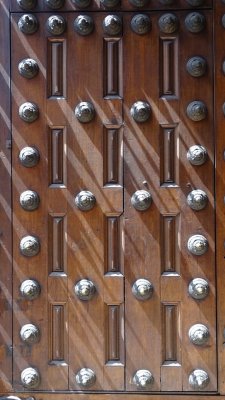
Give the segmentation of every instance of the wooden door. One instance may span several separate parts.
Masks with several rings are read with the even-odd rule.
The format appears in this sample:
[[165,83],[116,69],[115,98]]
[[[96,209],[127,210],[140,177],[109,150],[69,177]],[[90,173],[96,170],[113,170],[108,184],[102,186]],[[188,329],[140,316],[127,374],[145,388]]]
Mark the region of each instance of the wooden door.
[[[115,7],[107,8],[109,2],[12,0],[10,11],[11,44],[12,198],[13,257],[12,278],[13,293],[12,298],[12,358],[2,355],[8,369],[12,360],[12,391],[32,393],[45,392],[105,392],[203,393],[207,394],[224,393],[223,340],[223,241],[223,184],[215,173],[215,147],[217,151],[218,172],[223,165],[223,149],[220,144],[223,136],[223,83],[213,80],[222,76],[221,66],[224,4],[219,1],[131,1],[114,2]],[[218,218],[216,226],[215,187],[218,191]],[[215,249],[216,229],[218,234],[218,263]],[[216,106],[215,97],[221,104],[219,113]],[[7,11],[6,3],[2,3],[2,13]],[[218,331],[216,317],[218,297]],[[216,275],[218,279],[218,296],[216,291]]]

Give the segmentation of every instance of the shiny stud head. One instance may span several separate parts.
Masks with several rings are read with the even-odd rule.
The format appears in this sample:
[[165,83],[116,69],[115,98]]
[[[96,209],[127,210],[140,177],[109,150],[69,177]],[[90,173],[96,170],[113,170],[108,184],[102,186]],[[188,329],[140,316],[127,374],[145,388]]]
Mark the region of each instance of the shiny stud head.
[[134,208],[139,211],[146,211],[151,206],[152,202],[152,197],[150,193],[148,191],[144,190],[138,190],[132,195],[131,199],[131,203]]
[[209,383],[209,377],[206,371],[199,369],[195,369],[189,376],[189,384],[193,390],[197,391],[204,390],[207,386]]
[[133,31],[134,32],[139,35],[144,35],[151,31],[151,21],[149,17],[145,14],[138,14],[134,16],[131,21],[131,28]]
[[87,301],[92,299],[96,291],[96,290],[95,286],[93,282],[87,279],[83,279],[76,283],[76,284],[74,288],[75,293],[78,298],[83,301]]
[[36,255],[39,253],[40,249],[40,244],[39,239],[33,236],[29,235],[24,237],[23,237],[20,242],[20,248],[21,254],[27,257],[31,257]]
[[81,8],[86,8],[91,5],[91,0],[72,0],[72,3],[75,4],[76,7]]
[[152,374],[150,371],[146,370],[138,370],[133,377],[133,382],[138,388],[143,389],[147,389],[152,386],[153,382],[154,384],[154,379]]
[[200,324],[194,324],[189,330],[189,334],[188,332],[189,338],[191,343],[198,346],[202,346],[206,344],[208,342],[210,334],[209,335],[209,330],[206,325]]
[[24,167],[29,168],[36,166],[38,164],[40,157],[39,153],[37,149],[33,147],[24,147],[20,152],[19,154],[19,158],[20,162]]
[[65,3],[65,0],[45,0],[45,3],[47,7],[53,10],[55,10],[59,9],[63,7]]
[[39,206],[40,200],[39,196],[35,191],[29,190],[25,190],[27,191],[22,192],[20,196],[20,204],[23,209],[27,211],[32,211],[36,210]]
[[187,203],[190,207],[191,208],[196,211],[199,211],[205,208],[208,202],[208,197],[206,193],[202,190],[198,189],[190,192],[187,197]]
[[40,332],[38,327],[32,324],[26,324],[24,325],[23,325],[20,331],[20,337],[22,341],[28,344],[30,344],[32,345],[38,342],[40,338]]
[[135,281],[132,287],[132,292],[135,297],[139,300],[143,301],[147,300],[151,298],[153,294],[153,286],[151,282],[146,279],[145,279],[142,278]]
[[95,110],[93,104],[90,102],[81,102],[76,106],[75,111],[75,115],[78,120],[82,123],[88,123],[92,121],[95,115]]
[[75,379],[77,384],[78,385],[82,387],[87,388],[93,386],[96,381],[96,376],[93,370],[89,368],[82,368],[76,375]]
[[18,66],[18,70],[21,76],[25,77],[23,78],[31,79],[35,77],[38,73],[39,72],[39,68],[38,65],[36,61],[30,58],[26,58],[21,61]]
[[198,56],[194,56],[188,60],[186,67],[187,71],[191,76],[196,77],[201,77],[206,74],[207,65],[206,60],[202,57]]
[[201,101],[194,101],[190,103],[189,104],[187,108],[187,115],[192,121],[196,122],[204,120],[207,116],[207,108],[205,104]]
[[115,15],[107,15],[104,19],[102,24],[104,33],[110,36],[117,36],[121,34],[122,32],[122,20],[119,16]]
[[209,286],[208,282],[204,279],[200,278],[194,278],[190,283],[188,289],[189,294],[193,299],[198,300],[202,300],[206,298],[208,296],[209,292]]
[[80,15],[75,19],[74,24],[74,29],[78,34],[82,36],[86,36],[92,33],[94,29],[94,22],[91,16],[87,15]]
[[38,119],[39,115],[39,111],[38,107],[35,103],[27,102],[25,103],[23,103],[19,108],[19,115],[22,120],[28,123],[31,123]]
[[187,153],[187,158],[189,162],[193,165],[199,166],[204,164],[206,161],[208,156],[207,151],[203,146],[199,145],[194,145],[190,147]]
[[34,300],[38,298],[41,292],[41,289],[39,284],[37,281],[30,279],[29,279],[22,282],[20,288],[20,293],[26,300],[30,300],[30,301]]
[[79,192],[75,198],[75,203],[78,208],[82,211],[87,211],[92,210],[96,203],[96,199],[94,195],[89,191],[81,191],[80,194]]
[[179,21],[176,15],[175,15],[171,13],[165,13],[167,14],[163,14],[159,19],[158,23],[160,31],[164,33],[169,34],[173,33],[177,31],[179,26]]
[[38,25],[39,27],[38,21],[35,15],[31,14],[25,14],[19,19],[18,23],[18,27],[21,32],[28,35],[33,34],[38,30]]
[[21,9],[29,11],[30,10],[34,9],[36,5],[37,1],[38,0],[17,0],[17,3],[18,5]]
[[62,16],[58,15],[53,15],[49,17],[46,24],[48,32],[53,35],[56,36],[62,35],[65,32],[66,28],[66,22],[64,18]]
[[191,12],[193,13],[188,14],[186,18],[185,19],[185,25],[189,32],[194,33],[198,33],[202,32],[206,25],[206,20],[204,16],[200,13],[196,12]]
[[132,6],[139,8],[146,6],[149,4],[149,0],[129,0],[129,2],[130,2]]
[[145,122],[150,118],[151,112],[151,108],[149,104],[149,103],[142,101],[136,101],[132,106],[130,110],[130,113],[133,118],[136,122],[141,123]]
[[186,0],[188,4],[190,4],[192,6],[197,7],[202,6],[205,2],[205,0]]
[[106,8],[112,8],[116,7],[120,4],[120,0],[100,0],[101,4]]
[[209,246],[208,241],[203,235],[198,234],[190,237],[188,240],[187,246],[190,253],[196,256],[200,256],[204,254],[208,251]]
[[34,389],[38,387],[40,384],[40,375],[37,369],[35,368],[28,367],[21,372],[21,382],[24,388],[30,389]]

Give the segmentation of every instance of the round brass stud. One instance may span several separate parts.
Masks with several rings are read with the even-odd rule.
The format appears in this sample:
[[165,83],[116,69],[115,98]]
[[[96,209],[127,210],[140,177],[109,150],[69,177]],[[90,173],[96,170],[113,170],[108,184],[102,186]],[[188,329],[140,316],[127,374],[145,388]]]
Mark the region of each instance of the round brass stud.
[[144,190],[138,190],[132,195],[131,199],[131,203],[134,208],[139,211],[146,211],[151,206],[152,202],[152,197],[150,193],[148,191]]
[[202,300],[206,298],[208,296],[209,292],[209,286],[208,282],[204,279],[200,278],[194,278],[190,283],[188,289],[189,294],[193,299],[198,300]]
[[209,377],[206,371],[199,369],[195,369],[189,376],[189,384],[192,388],[193,390],[198,391],[205,389],[209,383]]
[[40,244],[39,239],[33,236],[29,235],[24,237],[23,237],[20,242],[20,248],[21,254],[27,257],[31,257],[36,255],[39,253],[40,249]]
[[204,164],[206,161],[208,157],[207,151],[203,146],[199,145],[194,145],[190,147],[187,153],[187,158],[189,162],[193,165],[199,166]]
[[45,0],[45,2],[46,6],[50,8],[51,9],[55,10],[59,9],[63,7],[65,3],[65,0]]
[[38,21],[35,15],[31,14],[24,14],[23,17],[22,15],[18,21],[18,27],[21,32],[28,35],[33,34],[38,30],[38,25],[39,27]]
[[82,36],[86,36],[92,33],[94,29],[94,22],[91,16],[87,15],[80,15],[75,19],[74,24],[74,29],[78,34]]
[[158,24],[161,32],[168,34],[169,34],[173,33],[177,31],[179,26],[179,21],[176,15],[175,15],[171,13],[165,13],[167,14],[163,14],[159,19]]
[[17,3],[21,9],[26,10],[31,10],[35,8],[37,1],[38,0],[17,0]]
[[38,342],[40,338],[40,333],[39,329],[36,325],[32,324],[26,324],[22,326],[20,332],[20,336],[22,341],[28,344],[34,344]]
[[60,15],[52,15],[47,19],[47,23],[46,24],[48,32],[53,35],[56,36],[62,35],[65,32],[66,28],[66,22],[64,18]]
[[186,18],[185,19],[185,25],[189,32],[190,31],[192,33],[198,33],[202,32],[206,25],[206,20],[203,14],[197,12],[193,12],[189,14],[188,14]]
[[19,115],[22,120],[28,123],[31,123],[38,119],[39,115],[39,110],[38,106],[34,103],[28,102],[24,103],[19,107]]
[[135,297],[139,300],[143,301],[147,300],[151,298],[153,294],[153,286],[151,282],[149,280],[141,278],[135,281],[132,287],[132,292]]
[[190,192],[187,197],[187,202],[190,207],[191,208],[196,211],[199,211],[205,208],[208,202],[208,197],[206,193],[202,190],[198,189]]
[[75,198],[75,203],[78,208],[82,211],[87,211],[92,210],[96,203],[96,199],[95,197],[91,192],[86,190],[87,191],[81,191],[80,194],[79,192]]
[[23,78],[31,79],[35,77],[38,73],[39,72],[39,68],[38,65],[36,61],[30,58],[26,58],[21,61],[18,66],[18,70],[21,76],[25,77]]
[[76,296],[81,300],[83,301],[87,301],[92,299],[96,291],[96,290],[95,286],[93,282],[87,279],[83,279],[76,283],[76,284],[74,288]]
[[110,36],[116,36],[121,34],[122,32],[122,20],[119,16],[115,15],[107,15],[104,19],[102,24],[104,33]]
[[194,324],[189,330],[189,334],[188,332],[189,338],[191,343],[198,346],[202,346],[206,344],[208,342],[209,338],[210,335],[209,330],[206,325],[200,324]]
[[40,157],[39,153],[37,149],[33,147],[25,147],[20,151],[19,155],[19,159],[21,164],[25,167],[30,168],[35,166],[38,164]]
[[95,115],[95,110],[93,105],[91,102],[87,102],[83,101],[85,102],[81,102],[76,106],[75,111],[75,115],[78,120],[82,123],[87,123],[92,121]]
[[188,239],[188,243],[187,245],[189,252],[193,254],[194,255],[198,256],[202,255],[206,253],[209,247],[208,241],[203,235],[197,234],[192,236]]
[[133,31],[134,32],[139,35],[144,35],[148,33],[151,29],[151,21],[147,14],[138,14],[134,16],[131,21],[131,28]]
[[190,103],[189,104],[187,108],[187,115],[192,121],[197,122],[205,119],[207,115],[207,108],[205,104],[201,101],[194,101]]
[[96,381],[96,376],[93,370],[89,368],[82,368],[76,375],[75,380],[76,378],[76,383],[80,386],[86,388],[93,386],[93,385]]
[[38,387],[40,383],[40,375],[37,369],[35,368],[28,367],[21,372],[21,382],[24,387],[25,388],[30,389],[34,389]]
[[194,56],[188,60],[186,67],[187,71],[191,76],[196,77],[201,77],[206,74],[207,65],[206,60],[202,57],[198,56]]
[[133,377],[133,382],[138,388],[143,389],[147,389],[152,386],[153,382],[154,382],[154,378],[151,372],[147,370],[138,370]]
[[40,286],[38,282],[32,279],[27,279],[21,283],[20,290],[20,294],[26,299],[32,301],[30,300],[34,300],[40,296],[41,290]]

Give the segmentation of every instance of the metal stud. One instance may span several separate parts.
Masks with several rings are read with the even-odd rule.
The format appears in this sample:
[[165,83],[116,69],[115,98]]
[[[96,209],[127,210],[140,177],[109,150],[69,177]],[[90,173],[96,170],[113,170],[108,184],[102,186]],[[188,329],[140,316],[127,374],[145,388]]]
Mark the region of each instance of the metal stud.
[[149,103],[142,101],[136,101],[132,106],[130,110],[130,113],[133,118],[135,121],[140,123],[145,122],[150,118],[151,110]]
[[206,24],[206,21],[205,16],[197,12],[191,12],[193,13],[189,13],[185,19],[185,25],[188,30],[192,33],[199,33],[205,28]]
[[150,0],[129,0],[130,3],[135,7],[136,7],[140,8],[148,5],[149,1]]
[[36,237],[29,235],[24,237],[23,237],[20,242],[20,248],[21,254],[27,257],[31,257],[36,255],[39,253],[40,249],[40,243],[37,237]]
[[115,15],[108,15],[104,18],[103,23],[103,27],[104,33],[110,36],[116,36],[121,34],[122,32],[122,20],[119,16]]
[[205,119],[207,115],[207,108],[205,104],[201,101],[194,101],[190,103],[189,104],[187,108],[187,116],[193,121],[197,122]]
[[87,15],[80,15],[75,19],[74,24],[74,29],[78,34],[82,36],[86,36],[92,33],[94,29],[94,22],[91,16]]
[[190,237],[188,240],[187,246],[190,253],[191,253],[194,255],[199,256],[205,254],[207,251],[209,246],[208,241],[203,235],[198,234]]
[[93,105],[91,102],[87,102],[83,101],[85,102],[81,102],[76,106],[75,111],[75,115],[78,120],[82,123],[87,123],[92,121],[95,115],[95,110]]
[[101,3],[104,7],[109,8],[113,8],[119,5],[120,4],[120,0],[100,0]]
[[175,15],[171,13],[165,13],[167,14],[163,14],[159,19],[158,24],[161,32],[168,34],[170,34],[176,32],[179,26],[179,21],[176,15]]
[[17,3],[21,9],[26,10],[31,10],[35,8],[37,1],[38,0],[17,0]]
[[199,346],[205,345],[208,341],[210,335],[209,330],[206,325],[200,324],[194,324],[189,330],[189,338],[192,344]]
[[198,56],[194,56],[188,60],[186,67],[187,71],[191,76],[196,77],[201,77],[206,73],[207,65],[206,60],[202,57]]
[[33,147],[25,147],[20,151],[19,155],[19,159],[21,163],[24,167],[30,168],[35,166],[38,164],[40,157],[39,153],[37,149]]
[[92,210],[96,203],[96,199],[95,197],[90,191],[84,190],[77,194],[77,195],[75,198],[75,203],[78,208],[82,211],[87,211]]
[[38,73],[39,72],[39,68],[37,62],[34,60],[30,58],[25,58],[27,59],[24,59],[19,63],[18,68],[20,75],[24,77],[24,78],[31,79],[35,77]]
[[96,291],[96,290],[95,286],[93,282],[87,279],[83,279],[78,282],[77,283],[74,288],[76,296],[81,300],[83,301],[87,301],[92,299]]
[[199,145],[194,145],[190,147],[187,153],[187,158],[189,162],[193,165],[199,166],[204,164],[206,161],[208,156],[207,151],[203,146]]
[[205,0],[186,0],[188,4],[192,5],[190,6],[198,7],[204,4],[205,2]]
[[209,377],[206,371],[199,369],[195,369],[189,376],[189,384],[192,388],[193,390],[197,391],[205,389],[209,383]]
[[49,6],[49,8],[54,10],[62,8],[64,6],[65,0],[45,0],[45,3],[48,8]]
[[34,344],[38,342],[40,338],[40,332],[38,327],[33,324],[27,324],[23,325],[20,331],[20,336],[22,341],[28,344]]
[[143,389],[147,389],[153,384],[154,380],[154,378],[151,372],[147,370],[138,370],[133,377],[133,382],[138,388]]
[[72,3],[74,3],[76,7],[77,6],[79,8],[88,8],[86,7],[90,6],[91,2],[91,0],[72,0]]
[[96,376],[93,370],[89,368],[82,368],[76,375],[75,380],[76,378],[76,382],[78,385],[86,388],[91,386],[95,383],[96,379]]
[[62,35],[66,29],[66,22],[64,18],[62,16],[58,15],[53,15],[49,17],[46,24],[47,28],[47,29],[52,35],[57,36]]
[[24,387],[28,389],[33,389],[38,387],[40,383],[40,375],[37,369],[36,368],[28,367],[21,372],[21,382]]
[[132,287],[132,292],[135,297],[139,300],[143,301],[147,300],[151,298],[153,293],[153,286],[151,282],[146,279],[145,279],[142,278],[135,281]]
[[38,107],[35,103],[27,102],[25,103],[23,103],[19,108],[19,115],[22,120],[26,122],[31,123],[35,121],[39,116],[39,111]]
[[152,202],[152,197],[150,193],[148,191],[144,190],[138,190],[132,195],[131,199],[131,203],[134,208],[139,211],[145,211],[151,206]]
[[40,200],[39,196],[35,191],[29,190],[27,190],[20,194],[20,204],[23,209],[27,211],[32,211],[36,210],[39,206]]
[[190,192],[187,197],[187,202],[190,207],[191,208],[196,211],[199,211],[205,208],[208,202],[208,197],[206,193],[202,190],[198,189]]
[[208,296],[209,292],[209,286],[208,282],[204,279],[200,278],[194,278],[190,283],[188,289],[189,294],[193,299],[198,300],[202,300],[206,298]]
[[151,29],[151,21],[149,17],[145,14],[138,14],[134,16],[131,21],[131,27],[134,32],[139,35],[144,35],[148,33]]
[[28,300],[34,300],[40,296],[41,290],[39,283],[37,281],[30,279],[29,279],[22,282],[20,288],[20,292],[22,296],[23,297]]
[[34,34],[38,29],[38,21],[36,17],[32,14],[25,14],[19,19],[18,23],[18,27],[21,32],[25,34]]

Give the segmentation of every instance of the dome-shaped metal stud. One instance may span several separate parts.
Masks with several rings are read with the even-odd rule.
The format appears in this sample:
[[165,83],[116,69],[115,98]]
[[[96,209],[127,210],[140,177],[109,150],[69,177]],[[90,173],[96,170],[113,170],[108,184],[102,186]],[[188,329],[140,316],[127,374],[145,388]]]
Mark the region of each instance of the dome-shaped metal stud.
[[22,296],[23,297],[28,300],[34,300],[40,296],[41,290],[39,283],[36,281],[31,279],[27,279],[21,283],[20,289],[20,293]]
[[94,29],[94,22],[91,16],[87,15],[80,15],[75,19],[74,24],[74,29],[78,34],[82,36],[86,36],[92,33]]
[[139,211],[145,211],[151,206],[152,202],[152,197],[150,193],[148,191],[144,190],[138,190],[132,195],[131,199],[131,203],[134,208]]
[[75,380],[76,378],[76,383],[80,386],[86,388],[92,386],[96,381],[96,376],[93,370],[89,368],[82,368],[76,375]]
[[34,344],[38,342],[40,338],[40,332],[38,327],[32,324],[27,324],[23,325],[20,331],[20,336],[22,341],[28,344]]
[[193,299],[198,300],[202,300],[206,298],[208,296],[209,292],[209,286],[208,282],[204,279],[200,278],[194,278],[190,283],[188,289],[189,294]]
[[93,282],[87,279],[83,279],[76,283],[76,284],[74,288],[76,296],[81,300],[83,301],[87,301],[92,299],[96,291],[96,290],[95,286]]
[[132,106],[130,110],[130,113],[133,118],[135,121],[140,123],[145,122],[150,118],[151,112],[151,108],[149,104],[149,103],[142,101],[136,101]]
[[197,211],[201,210],[205,208],[208,202],[208,197],[206,193],[202,190],[198,189],[190,192],[187,197],[187,203],[193,210]]
[[153,286],[151,282],[146,279],[145,279],[142,278],[135,281],[132,287],[132,292],[135,297],[139,300],[143,301],[147,300],[151,298],[153,293]]
[[24,387],[25,388],[29,389],[33,389],[38,387],[40,383],[40,375],[37,369],[36,368],[28,367],[21,372],[21,382]]
[[82,211],[87,211],[92,210],[96,203],[96,199],[95,197],[90,191],[86,191],[84,190],[77,194],[77,195],[75,198],[75,203],[78,208]]
[[205,254],[207,251],[209,246],[208,241],[203,235],[198,234],[190,237],[188,240],[187,246],[190,253],[191,253],[194,255],[199,256]]
[[122,20],[119,16],[115,15],[107,15],[104,19],[102,24],[104,33],[110,36],[116,36],[121,34],[122,32]]
[[23,256],[30,257],[37,255],[39,253],[40,249],[40,244],[39,239],[33,236],[29,235],[24,237],[23,237],[20,242],[20,250]]
[[154,380],[153,376],[151,372],[147,370],[138,370],[133,377],[133,382],[138,388],[143,389],[147,389],[153,384]]
[[193,390],[197,391],[205,389],[209,383],[209,377],[206,371],[198,369],[195,369],[189,376],[189,384],[192,388]]
[[186,67],[187,71],[191,76],[196,77],[201,77],[206,73],[207,65],[206,60],[202,57],[198,56],[194,56],[188,60]]
[[91,5],[91,0],[72,0],[72,3],[76,4],[74,5],[77,6],[79,8],[86,8]]
[[202,346],[206,344],[208,340],[210,335],[209,333],[209,329],[205,325],[201,324],[194,324],[189,330],[189,338],[191,343],[198,346]]
[[186,18],[185,19],[185,25],[188,30],[192,33],[199,33],[205,28],[206,24],[206,21],[205,16],[197,12],[193,12],[189,14],[188,14]]
[[169,34],[173,33],[177,31],[179,26],[179,21],[176,15],[175,15],[171,13],[165,13],[167,14],[163,14],[159,19],[158,24],[161,32],[168,34]]
[[135,7],[136,7],[140,8],[148,5],[149,1],[150,0],[129,0],[129,1],[131,4],[132,5]]
[[29,190],[27,190],[20,194],[20,204],[23,209],[27,211],[32,211],[36,210],[39,206],[40,200],[39,196],[35,191]]
[[134,32],[139,35],[144,35],[148,33],[151,29],[151,21],[149,17],[145,14],[138,14],[134,16],[131,21],[131,28],[133,31]]
[[35,8],[37,1],[38,0],[17,0],[17,3],[20,8],[24,10],[31,10]]
[[36,17],[32,14],[25,14],[19,19],[18,23],[18,27],[21,32],[25,34],[34,34],[38,29],[38,21]]
[[38,164],[40,157],[39,153],[37,149],[33,147],[25,147],[20,151],[19,155],[19,159],[21,164],[25,167],[30,168],[35,166]]
[[62,16],[58,15],[52,15],[47,19],[47,23],[46,24],[48,32],[55,36],[58,36],[63,34],[66,29],[66,22],[64,18]]
[[90,102],[81,102],[76,106],[75,111],[75,115],[78,120],[82,123],[87,123],[92,121],[95,115],[95,110],[93,104]]
[[193,165],[199,166],[204,164],[206,161],[208,156],[207,151],[203,146],[199,145],[194,145],[190,147],[187,153],[187,158],[189,162]]
[[189,104],[187,108],[187,116],[193,121],[197,122],[205,119],[207,115],[207,108],[205,104],[201,101],[194,101],[190,103]]
[[50,8],[51,9],[55,10],[59,9],[63,7],[65,3],[65,0],[45,0],[45,2],[46,6]]
[[35,103],[27,102],[25,103],[23,103],[19,108],[19,115],[22,120],[26,122],[31,123],[35,121],[39,116],[39,111],[38,107]]
[[113,8],[119,5],[120,4],[120,0],[100,0],[101,3],[104,7],[109,8]]
[[39,68],[38,65],[36,61],[30,58],[26,58],[21,61],[18,66],[18,70],[21,76],[25,77],[23,78],[31,79],[35,77],[38,73],[39,72]]
[[205,2],[205,0],[186,0],[188,4],[190,4],[192,6],[197,7],[202,6]]

